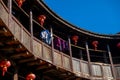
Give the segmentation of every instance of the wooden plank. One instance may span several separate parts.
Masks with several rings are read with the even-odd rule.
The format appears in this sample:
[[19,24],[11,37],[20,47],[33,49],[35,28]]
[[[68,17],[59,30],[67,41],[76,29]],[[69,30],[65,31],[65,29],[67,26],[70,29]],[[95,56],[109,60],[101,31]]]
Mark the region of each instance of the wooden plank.
[[48,63],[44,62],[45,63],[41,63],[36,69],[37,70],[46,69],[52,67],[52,65]]
[[8,45],[18,45],[20,43],[17,41],[10,41],[5,43]]
[[27,50],[24,48],[18,48],[14,50],[17,52],[23,52]]
[[40,65],[40,61],[33,61],[31,62],[30,62],[25,65],[30,66]]
[[23,59],[18,61],[18,63],[26,63],[31,61],[35,61],[37,59],[35,57],[31,57],[29,58]]
[[11,56],[11,58],[17,59],[23,57],[27,57],[31,56],[31,55],[25,52],[21,53],[17,53]]
[[13,35],[9,32],[6,32],[1,30],[0,32],[0,36],[5,36],[8,37]]

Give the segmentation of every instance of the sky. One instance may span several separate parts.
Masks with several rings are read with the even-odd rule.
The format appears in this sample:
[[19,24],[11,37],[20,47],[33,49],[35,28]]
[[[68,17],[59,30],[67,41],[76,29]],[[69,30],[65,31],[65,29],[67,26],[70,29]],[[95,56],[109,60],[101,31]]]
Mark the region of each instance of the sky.
[[120,32],[120,0],[43,0],[47,5],[50,9],[63,19],[68,22],[82,29],[84,29],[95,33],[104,34],[115,34],[119,32]]

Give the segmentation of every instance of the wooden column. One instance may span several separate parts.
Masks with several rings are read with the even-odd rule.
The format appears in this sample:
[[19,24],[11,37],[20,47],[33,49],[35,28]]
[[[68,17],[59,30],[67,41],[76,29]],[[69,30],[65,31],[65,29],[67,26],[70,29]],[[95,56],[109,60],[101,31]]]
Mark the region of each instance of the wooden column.
[[81,65],[82,65],[81,61],[83,60],[82,50],[79,50],[80,61],[80,72],[82,72],[82,66]]
[[12,0],[8,0],[8,4],[9,12],[10,16],[12,13]]
[[72,59],[72,55],[71,42],[70,37],[68,37],[69,49],[70,59],[71,57],[70,61],[71,59],[71,71],[73,71],[73,64]]
[[30,47],[32,52],[33,52],[33,15],[31,9],[30,11],[30,27],[31,39]]
[[86,49],[88,61],[88,64],[90,76],[92,76],[92,72],[91,63],[90,55],[88,47],[88,44],[87,41],[85,45]]
[[13,78],[13,80],[18,80],[18,73],[16,73],[18,72],[14,73]]
[[53,35],[53,30],[51,26],[50,30],[51,34],[51,48],[52,52],[51,50],[52,54],[52,59],[53,65],[55,63],[54,60],[54,48]]
[[30,11],[30,32],[33,37],[33,17],[31,9]]
[[112,58],[110,48],[108,44],[107,47],[107,48],[110,61],[112,69],[112,73],[113,73],[114,80],[116,80],[116,76],[114,67]]
[[12,15],[11,17],[12,13],[12,0],[8,0],[8,7],[9,11],[8,20],[8,25],[9,29],[11,27],[12,17],[11,19]]

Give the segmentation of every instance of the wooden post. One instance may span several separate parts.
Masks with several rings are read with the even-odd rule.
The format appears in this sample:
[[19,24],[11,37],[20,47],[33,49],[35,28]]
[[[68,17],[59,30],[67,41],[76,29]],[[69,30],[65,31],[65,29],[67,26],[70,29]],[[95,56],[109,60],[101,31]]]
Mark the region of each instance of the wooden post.
[[15,74],[14,72],[13,80],[18,80],[18,76],[17,71]]
[[[85,47],[86,45],[86,49],[88,61],[89,72],[91,74],[89,75],[92,76],[92,72],[91,63],[90,55],[88,47],[88,43],[86,41]],[[90,77],[90,80],[91,80],[91,77]]]
[[32,12],[30,9],[30,32],[33,37],[33,22],[32,17],[33,19]]
[[12,17],[11,19],[12,15],[11,17],[12,13],[12,0],[8,0],[8,7],[9,11],[8,20],[8,25],[9,29],[11,27]]
[[30,49],[31,47],[31,52],[33,52],[33,20],[32,11],[30,9],[30,28],[31,38]]
[[81,65],[82,65],[81,61],[83,60],[82,50],[79,50],[80,61],[80,70],[82,73],[82,66]]
[[12,0],[8,0],[8,4],[9,12],[10,16],[12,13]]
[[116,76],[114,67],[112,58],[110,48],[108,44],[107,47],[107,48],[110,61],[112,69],[112,73],[113,73],[114,80],[116,80]]
[[71,71],[73,71],[73,64],[72,59],[72,55],[71,42],[70,37],[68,37],[69,49],[70,59],[71,57],[70,61],[71,59]]
[[52,52],[51,50],[52,54],[52,59],[53,65],[55,63],[54,60],[54,48],[53,35],[53,31],[51,26],[50,30],[51,34],[51,46],[52,50],[51,48]]

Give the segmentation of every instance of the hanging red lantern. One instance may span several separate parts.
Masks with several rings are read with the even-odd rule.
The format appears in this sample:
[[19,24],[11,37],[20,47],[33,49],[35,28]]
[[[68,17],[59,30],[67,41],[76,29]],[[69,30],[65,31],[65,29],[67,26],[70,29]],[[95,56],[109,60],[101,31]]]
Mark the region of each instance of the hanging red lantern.
[[23,3],[25,0],[16,0],[19,7],[21,7]]
[[72,36],[72,40],[73,40],[75,45],[77,45],[77,44],[79,37],[77,35],[73,35],[75,36]]
[[42,27],[46,18],[46,16],[44,15],[40,15],[38,18],[40,24]]
[[98,41],[93,41],[92,44],[94,48],[94,50],[97,50],[98,45],[97,47],[98,44]]
[[6,75],[5,74],[6,71],[7,73],[7,67],[5,66],[3,67],[2,68],[2,76]]
[[6,61],[6,67],[10,67],[11,65],[10,61]]
[[120,48],[120,41],[117,45],[118,48]]
[[26,76],[26,80],[34,80],[36,78],[35,74],[31,73]]
[[0,62],[0,66],[2,71],[2,76],[6,75],[5,74],[6,71],[7,73],[7,68],[11,66],[11,65],[10,61],[4,60]]

